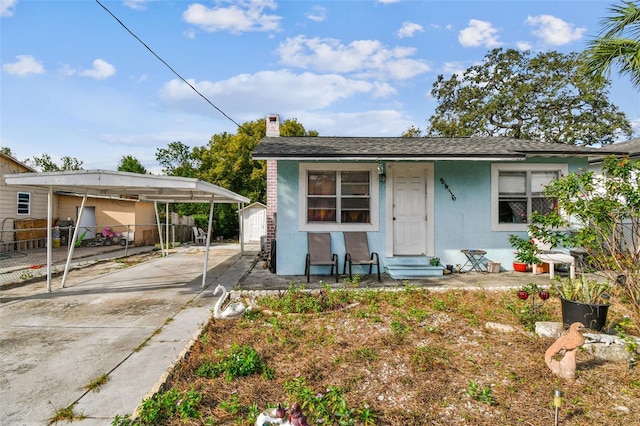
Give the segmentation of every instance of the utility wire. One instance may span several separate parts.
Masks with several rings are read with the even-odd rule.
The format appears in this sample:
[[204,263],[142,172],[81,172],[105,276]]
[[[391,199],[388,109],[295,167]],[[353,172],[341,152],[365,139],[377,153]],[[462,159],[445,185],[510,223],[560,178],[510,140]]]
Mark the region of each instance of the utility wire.
[[146,48],[150,52],[179,78],[208,103],[225,117],[232,122],[238,127],[246,131],[243,127],[230,117],[224,112],[210,101],[209,99],[200,92],[164,60],[157,54],[145,43],[135,34],[117,17],[105,6],[98,0],[95,1],[108,13],[128,32]]

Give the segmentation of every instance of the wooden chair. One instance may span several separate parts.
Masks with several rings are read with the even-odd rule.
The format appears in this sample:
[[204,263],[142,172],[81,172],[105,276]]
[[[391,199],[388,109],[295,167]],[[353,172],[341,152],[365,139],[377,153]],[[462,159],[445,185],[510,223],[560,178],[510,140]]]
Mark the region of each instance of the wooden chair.
[[200,243],[205,244],[206,242],[206,234],[201,228],[197,228],[196,226],[192,227],[196,244]]
[[307,233],[308,247],[308,251],[306,256],[305,269],[305,274],[309,283],[310,279],[310,270],[311,266],[316,265],[331,266],[331,276],[333,276],[335,266],[336,281],[337,283],[339,278],[338,263],[338,258],[337,254],[333,253],[331,249],[331,241],[329,233]]
[[343,276],[346,272],[347,264],[349,269],[349,278],[352,279],[352,265],[369,265],[369,275],[372,275],[372,269],[374,265],[377,267],[377,278],[380,283],[381,280],[379,258],[378,253],[369,251],[368,240],[366,232],[344,232],[345,248],[345,261],[343,271]]

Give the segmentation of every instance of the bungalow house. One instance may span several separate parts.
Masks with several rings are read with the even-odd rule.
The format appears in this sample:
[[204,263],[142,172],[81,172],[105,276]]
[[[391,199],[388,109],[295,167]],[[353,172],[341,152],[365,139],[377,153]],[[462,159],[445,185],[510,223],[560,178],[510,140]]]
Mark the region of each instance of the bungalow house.
[[0,152],[0,252],[14,251],[16,249],[26,249],[44,247],[46,234],[47,219],[47,205],[48,193],[46,189],[20,186],[6,186],[4,180],[4,174],[15,173],[34,173],[34,169],[7,154]]
[[[526,235],[527,222],[533,210],[543,212],[554,208],[553,202],[542,196],[544,186],[558,176],[587,167],[589,158],[623,152],[499,137],[465,138],[337,137],[279,137],[279,116],[267,116],[267,135],[253,151],[253,159],[267,161],[267,246],[276,241],[275,260],[278,275],[304,275],[308,232],[330,232],[332,249],[339,257],[339,269],[342,273],[345,250],[343,231],[363,231],[367,234],[370,251],[379,253],[381,265],[394,278],[409,278],[392,272],[402,270],[405,265],[429,265],[429,258],[438,257],[443,265],[466,265],[470,249],[483,262],[490,260],[501,264],[501,269],[511,270],[514,257],[508,238],[511,233]],[[330,267],[314,266],[311,274],[328,274]]]

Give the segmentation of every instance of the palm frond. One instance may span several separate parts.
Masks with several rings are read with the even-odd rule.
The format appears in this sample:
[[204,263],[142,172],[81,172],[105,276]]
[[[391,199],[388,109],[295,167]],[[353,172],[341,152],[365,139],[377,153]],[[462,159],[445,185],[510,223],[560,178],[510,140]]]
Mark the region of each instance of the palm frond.
[[640,5],[631,1],[627,1],[619,5],[615,5],[610,8],[611,16],[604,18],[601,22],[602,27],[601,38],[611,38],[620,36],[624,36],[625,33],[632,38],[640,38]]

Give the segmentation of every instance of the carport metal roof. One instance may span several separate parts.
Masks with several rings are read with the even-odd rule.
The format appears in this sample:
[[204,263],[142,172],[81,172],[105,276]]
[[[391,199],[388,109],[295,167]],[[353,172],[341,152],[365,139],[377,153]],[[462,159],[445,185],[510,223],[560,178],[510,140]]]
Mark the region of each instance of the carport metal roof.
[[[47,289],[51,292],[51,268],[53,197],[54,190],[77,194],[83,196],[83,200],[78,219],[79,222],[88,196],[113,196],[130,198],[134,200],[170,203],[189,203],[193,202],[210,203],[209,222],[209,229],[211,229],[213,208],[214,203],[249,203],[249,199],[219,186],[192,178],[150,175],[103,170],[80,170],[75,171],[5,174],[4,179],[7,185],[42,187],[48,188],[47,270]],[[205,284],[211,233],[208,233],[202,283],[203,288]],[[75,244],[71,244],[61,286],[64,287]],[[72,242],[77,241],[78,227],[76,226]],[[159,220],[157,220],[159,233],[162,245],[162,237]]]
[[191,178],[151,175],[103,170],[80,170],[76,171],[6,174],[4,177],[7,184],[12,185],[32,186],[52,188],[56,191],[62,191],[80,194],[129,197],[143,201],[178,202],[210,202],[213,195],[217,203],[248,203],[250,199],[210,183]]

